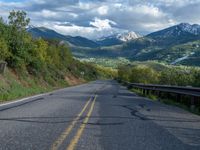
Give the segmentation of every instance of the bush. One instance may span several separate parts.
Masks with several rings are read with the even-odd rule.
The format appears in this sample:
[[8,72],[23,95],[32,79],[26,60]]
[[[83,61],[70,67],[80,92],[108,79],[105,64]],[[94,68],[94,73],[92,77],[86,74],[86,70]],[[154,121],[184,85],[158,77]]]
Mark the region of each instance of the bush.
[[141,83],[148,84],[152,83],[157,84],[159,81],[159,73],[154,70],[151,68],[141,65],[142,66],[137,66],[132,68],[131,70],[130,81],[134,83]]
[[169,68],[161,72],[160,80],[160,84],[176,85],[183,86],[189,85],[193,85],[194,78],[195,78],[193,73],[192,70],[188,69],[189,68],[171,67],[173,68]]
[[130,81],[131,71],[131,67],[129,66],[120,66],[118,69],[118,77],[122,80],[126,81]]

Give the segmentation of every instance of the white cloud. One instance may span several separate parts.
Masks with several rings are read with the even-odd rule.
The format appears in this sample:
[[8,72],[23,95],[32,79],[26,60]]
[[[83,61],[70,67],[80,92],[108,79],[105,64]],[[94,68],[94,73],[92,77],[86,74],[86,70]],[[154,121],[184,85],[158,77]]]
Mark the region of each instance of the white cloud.
[[23,10],[27,11],[28,15],[31,19],[32,24],[39,26],[44,26],[55,29],[60,32],[67,34],[74,35],[79,35],[86,36],[91,38],[94,37],[105,34],[106,35],[111,34],[117,32],[128,31],[135,31],[140,34],[147,33],[161,29],[165,28],[172,25],[183,22],[195,23],[199,24],[200,22],[199,16],[200,12],[200,0],[147,0],[149,1],[141,0],[55,0],[27,0],[23,2],[8,2],[0,0],[0,15],[4,17],[8,15],[9,11],[14,10]]
[[164,14],[159,8],[152,5],[135,5],[137,6],[129,7],[129,8],[131,12],[139,14],[147,15],[155,17],[164,17]]
[[106,19],[102,20],[98,18],[95,18],[94,21],[91,21],[90,24],[91,25],[97,28],[102,30],[105,29],[111,29],[112,28],[111,25],[115,25],[117,24],[113,21]]
[[87,34],[87,38],[91,39],[95,39],[100,38],[104,36],[109,36],[113,34],[127,32],[126,30],[122,30],[115,28],[108,28],[104,29],[93,27],[86,27],[74,25],[74,24],[69,26],[54,24],[53,26],[49,24],[49,25],[46,24],[46,26],[48,26],[54,29],[55,30],[60,33],[67,35],[77,36],[81,36],[85,37]]
[[85,10],[89,10],[94,8],[95,6],[96,8],[96,4],[92,3],[87,3],[79,2],[77,6],[81,9]]
[[97,9],[97,10],[100,15],[104,15],[108,14],[108,8],[109,10],[108,6],[102,6]]
[[35,2],[37,4],[45,4],[47,2],[44,0],[33,0],[33,2]]
[[42,10],[39,14],[46,18],[53,17],[57,16],[57,13],[49,10],[44,10],[46,9]]
[[90,27],[84,27],[75,25],[67,26],[58,25],[54,25],[53,28],[57,31],[63,33],[72,35],[76,36],[80,34],[81,35],[87,34],[91,34],[92,33],[94,29]]

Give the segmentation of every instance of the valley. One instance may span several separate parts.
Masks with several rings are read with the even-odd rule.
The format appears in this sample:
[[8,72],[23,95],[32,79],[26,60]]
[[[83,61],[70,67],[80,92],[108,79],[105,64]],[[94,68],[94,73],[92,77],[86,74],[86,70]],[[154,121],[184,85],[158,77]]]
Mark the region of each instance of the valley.
[[[199,60],[200,54],[200,25],[191,25],[187,23],[182,23],[175,26],[170,27],[144,36],[140,36],[133,32],[115,35],[94,40],[88,39],[84,37],[76,36],[78,37],[66,36],[49,29],[40,27],[40,28],[33,27],[28,29],[28,32],[32,34],[35,38],[40,37],[47,39],[56,39],[61,41],[67,44],[71,49],[74,56],[79,59],[89,59],[94,58],[100,60],[107,59],[111,60],[118,59],[118,57],[126,59],[130,61],[154,61],[163,62],[167,64],[179,65],[200,66]],[[186,59],[179,59],[184,58]]]

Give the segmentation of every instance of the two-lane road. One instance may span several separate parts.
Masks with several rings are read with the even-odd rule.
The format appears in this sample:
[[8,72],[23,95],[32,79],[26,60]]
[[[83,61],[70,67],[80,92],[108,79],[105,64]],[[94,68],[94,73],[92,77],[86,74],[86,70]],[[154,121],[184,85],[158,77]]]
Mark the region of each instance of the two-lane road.
[[97,81],[82,85],[59,90],[48,94],[5,105],[0,105],[0,150],[76,150],[163,150],[200,150],[200,117],[187,112],[179,108],[162,104],[158,102],[154,102],[142,97],[140,97],[128,91],[125,87],[121,86],[116,82],[111,80],[105,81]]

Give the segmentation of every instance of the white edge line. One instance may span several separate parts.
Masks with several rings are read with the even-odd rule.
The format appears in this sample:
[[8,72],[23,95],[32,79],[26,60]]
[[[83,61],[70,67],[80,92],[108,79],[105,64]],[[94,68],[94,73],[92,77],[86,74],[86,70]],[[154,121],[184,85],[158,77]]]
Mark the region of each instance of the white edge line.
[[50,94],[51,93],[43,93],[45,94],[41,94],[37,95],[24,98],[17,100],[11,101],[13,102],[8,102],[1,104],[0,103],[0,107],[3,106],[5,106],[17,103],[28,100],[29,99],[31,99],[43,96]]

